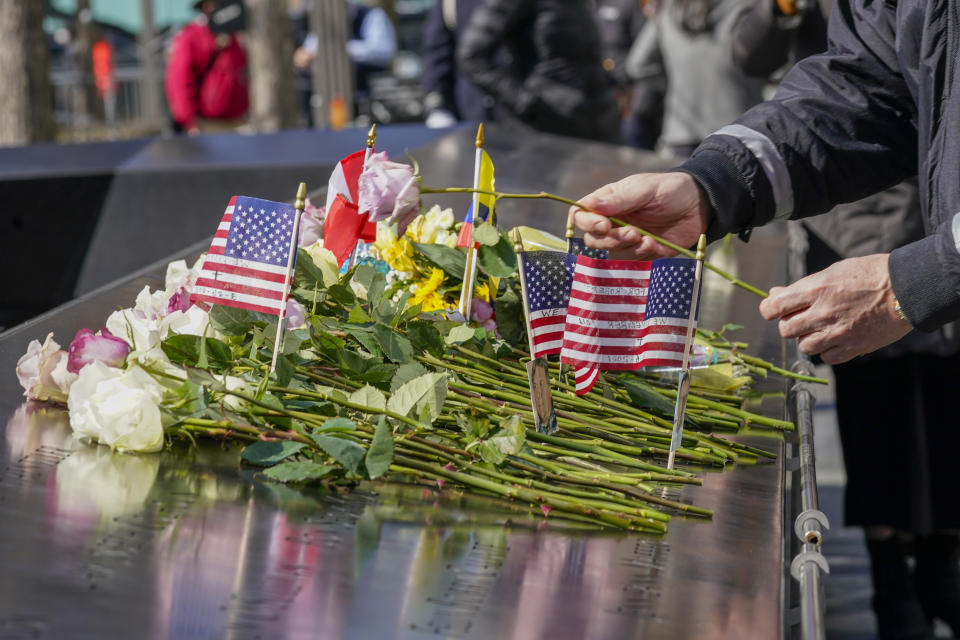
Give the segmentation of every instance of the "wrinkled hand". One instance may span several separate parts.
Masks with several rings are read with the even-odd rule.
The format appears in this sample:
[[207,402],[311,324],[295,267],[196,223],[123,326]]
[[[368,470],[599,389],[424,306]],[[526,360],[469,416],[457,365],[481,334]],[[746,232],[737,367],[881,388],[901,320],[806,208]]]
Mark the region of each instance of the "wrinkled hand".
[[707,227],[708,200],[698,184],[689,174],[676,172],[659,174],[637,174],[607,185],[578,200],[588,211],[575,207],[570,208],[578,227],[584,232],[586,243],[591,247],[609,250],[613,257],[648,260],[675,255],[674,251],[628,227],[616,227],[607,218],[614,217],[639,227],[683,247],[693,246]]
[[770,296],[759,304],[760,313],[768,320],[779,319],[779,331],[784,338],[798,338],[799,349],[809,355],[819,354],[827,364],[838,364],[892,343],[909,333],[911,325],[897,315],[888,269],[888,254],[877,254],[868,256],[843,260],[822,271],[806,277],[786,287],[775,287],[770,290]]

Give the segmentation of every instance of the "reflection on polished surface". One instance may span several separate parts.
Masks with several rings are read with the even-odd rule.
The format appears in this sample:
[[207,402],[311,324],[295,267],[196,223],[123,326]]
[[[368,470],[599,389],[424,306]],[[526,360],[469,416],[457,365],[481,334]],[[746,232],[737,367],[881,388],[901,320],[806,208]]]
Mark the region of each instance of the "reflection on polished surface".
[[[374,484],[349,493],[327,494],[316,488],[298,489],[262,480],[239,463],[238,448],[209,441],[194,449],[183,445],[148,456],[123,456],[73,439],[63,410],[22,401],[13,371],[29,340],[53,331],[65,341],[83,326],[97,327],[118,304],[129,304],[144,284],[156,285],[160,270],[117,285],[0,336],[0,597],[0,638],[520,638],[776,638],[782,635],[783,460],[719,473],[703,472],[704,485],[669,489],[669,496],[716,510],[712,522],[675,516],[665,537],[559,530],[548,519],[518,519],[503,527],[492,514],[460,504],[454,492],[426,486],[404,490]],[[630,150],[545,136],[512,137],[490,129],[488,145],[497,165],[498,188],[528,191],[543,189],[574,197],[628,173],[639,157],[654,167],[659,161]],[[772,326],[761,323],[750,295],[708,278],[703,305],[705,322],[715,329],[730,321],[747,326],[736,338],[750,341],[756,354],[780,363],[780,343]],[[413,153],[433,186],[467,183],[472,172],[472,132],[454,133]],[[750,250],[732,249],[721,258],[755,285],[770,286],[776,279],[781,240],[773,233],[754,234]],[[566,208],[552,203],[503,206],[501,223],[539,226],[562,234]],[[736,437],[782,454],[782,440],[759,430]],[[757,410],[782,417],[782,397],[773,392]],[[782,384],[767,380],[759,390],[782,392]]]

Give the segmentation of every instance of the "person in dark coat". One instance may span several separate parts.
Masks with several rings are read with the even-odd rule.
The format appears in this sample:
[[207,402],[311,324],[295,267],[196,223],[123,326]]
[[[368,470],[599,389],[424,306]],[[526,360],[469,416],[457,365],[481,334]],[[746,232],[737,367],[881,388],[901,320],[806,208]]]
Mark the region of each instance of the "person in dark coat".
[[[703,231],[713,240],[727,233],[742,233],[775,219],[796,219],[823,213],[838,203],[854,201],[917,174],[922,237],[890,251],[843,259],[788,286],[774,288],[759,307],[764,318],[778,320],[781,336],[798,339],[798,348],[831,364],[840,364],[895,342],[912,331],[931,333],[960,318],[960,114],[960,79],[955,62],[960,52],[960,36],[955,24],[958,7],[949,0],[901,0],[897,3],[851,0],[835,5],[829,20],[827,51],[801,60],[786,74],[774,99],[759,105],[704,140],[689,160],[670,173],[633,175],[579,200],[594,212],[577,211],[576,220],[590,245],[643,259],[671,253],[633,230],[612,226],[605,216],[617,216],[683,246],[692,246]],[[911,473],[921,487],[886,498],[892,522],[875,522],[898,528],[921,526],[933,534],[918,550],[914,580],[925,614],[944,620],[956,634],[960,631],[960,551],[955,534],[960,525],[953,457],[955,443],[865,439],[874,434],[871,418],[883,412],[886,419],[910,421],[919,415],[941,427],[944,438],[957,437],[955,403],[917,403],[905,409],[891,398],[909,389],[926,397],[950,398],[960,378],[960,367],[954,357],[935,365],[926,357],[917,357],[911,366],[890,374],[864,372],[863,382],[875,391],[871,402],[860,412],[861,436],[853,445],[872,448],[872,474],[896,474],[883,466],[901,457],[919,455],[923,465]]]
[[620,109],[622,120],[622,139],[624,143],[640,148],[653,150],[660,135],[662,125],[666,79],[664,74],[638,82],[628,75],[625,62],[630,49],[646,23],[646,18],[639,0],[597,0],[597,14],[603,48],[603,66],[608,75],[608,80],[615,93]]
[[[620,137],[619,110],[602,65],[602,51],[593,4],[587,0],[486,0],[475,11],[457,47],[458,66],[468,79],[494,97],[498,106],[508,115],[538,130],[587,139],[618,142]],[[506,51],[511,60],[506,68],[498,62],[500,51]]]
[[422,86],[427,125],[432,127],[449,126],[458,121],[472,121],[487,122],[496,120],[494,99],[463,76],[456,60],[456,47],[468,25],[473,12],[483,0],[438,0],[428,14],[423,35],[421,53],[423,67]]
[[[923,605],[931,590],[918,583],[931,573],[924,564],[938,558],[934,550],[946,541],[957,546],[957,533],[940,528],[956,520],[953,487],[936,481],[951,475],[953,463],[936,454],[960,446],[960,431],[951,424],[952,386],[938,381],[953,379],[960,364],[960,332],[955,322],[928,333],[912,332],[899,341],[866,356],[834,366],[837,417],[847,475],[844,518],[847,526],[863,526],[871,559],[874,590],[873,606],[880,638],[932,637],[932,607]],[[805,248],[807,273],[816,273],[843,259],[885,253],[924,238],[917,182],[911,179],[880,193],[794,224],[789,236]],[[733,60],[744,72],[764,78],[803,58],[826,51],[828,3],[811,3],[804,7],[789,4],[789,0],[743,0],[733,26]],[[889,394],[881,404],[875,401],[878,386],[895,385],[899,393]],[[916,573],[909,570],[908,554],[922,560]]]

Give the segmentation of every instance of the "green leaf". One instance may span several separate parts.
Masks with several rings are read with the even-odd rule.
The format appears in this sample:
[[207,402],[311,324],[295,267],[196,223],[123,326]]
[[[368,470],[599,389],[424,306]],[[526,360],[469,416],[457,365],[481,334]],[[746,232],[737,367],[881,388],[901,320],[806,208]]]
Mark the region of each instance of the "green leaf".
[[277,367],[274,376],[275,374],[277,384],[282,387],[287,387],[294,376],[295,372],[295,368],[287,356],[282,356],[277,358]]
[[260,473],[268,478],[285,483],[306,483],[316,481],[328,475],[338,468],[334,465],[327,465],[306,461],[287,461],[266,469]]
[[354,323],[367,323],[372,321],[372,319],[361,305],[354,305],[351,309],[348,318],[349,322]]
[[473,240],[481,245],[490,246],[494,246],[499,242],[501,237],[499,232],[493,225],[486,223],[481,223],[473,229]]
[[513,275],[517,269],[517,260],[511,244],[507,239],[502,236],[495,246],[481,246],[478,252],[478,268],[488,275],[496,277],[507,277]]
[[526,434],[526,430],[521,423],[520,416],[516,415],[512,415],[501,423],[500,427],[494,436],[488,438],[487,442],[494,446],[503,453],[507,455],[514,455],[520,452],[525,442]]
[[[192,335],[171,335],[161,343],[162,350],[173,363],[197,366],[200,356],[200,337]],[[217,370],[230,366],[234,360],[229,346],[218,339],[212,338],[206,338],[206,346],[210,367]]]
[[486,462],[496,465],[500,465],[507,457],[505,453],[492,443],[489,441],[481,441],[478,447],[478,450],[482,459]]
[[414,360],[403,365],[398,368],[391,382],[390,389],[391,393],[407,382],[413,379],[428,373],[428,370],[419,362]]
[[371,366],[382,363],[380,358],[362,354],[349,349],[344,349],[339,353],[341,368],[348,372],[355,374],[360,374],[366,372]]
[[443,270],[449,275],[456,279],[462,280],[464,276],[466,255],[461,251],[444,245],[412,243],[414,247],[418,252],[422,253],[427,260]]
[[336,284],[329,287],[327,290],[330,296],[338,303],[346,307],[356,303],[356,297],[352,290],[348,286],[341,284]]
[[389,382],[395,374],[398,365],[387,363],[377,364],[370,367],[365,371],[354,376],[359,380],[382,388],[387,388]]
[[202,414],[208,406],[209,397],[205,388],[199,384],[189,379],[189,374],[188,379],[174,390],[177,400],[174,405],[167,404],[168,408],[174,410],[180,415],[185,415],[194,416]]
[[525,327],[522,302],[516,292],[508,286],[494,301],[495,317],[497,328],[505,340],[511,344],[518,345],[523,339],[523,334]]
[[215,391],[222,391],[224,387],[223,383],[207,371],[193,367],[185,366],[184,369],[187,375],[187,379],[194,383]]
[[445,373],[430,373],[418,377],[402,385],[392,394],[387,403],[387,408],[396,413],[414,418],[422,424],[429,425],[441,412],[447,393],[447,377]]
[[244,336],[250,331],[253,320],[251,313],[247,310],[219,305],[213,305],[209,313],[209,319],[212,326],[224,334],[231,336]]
[[312,337],[312,343],[319,356],[323,357],[327,361],[331,363],[340,363],[340,354],[346,345],[346,341],[323,330],[317,330]]
[[383,298],[386,287],[386,278],[382,273],[376,272],[368,289],[367,293],[368,309],[376,309]]
[[373,266],[369,264],[361,264],[356,267],[352,279],[352,281],[362,286],[366,290],[368,291],[377,272]]
[[315,434],[311,437],[326,453],[335,459],[352,473],[357,475],[360,465],[363,461],[366,451],[363,447],[355,442],[341,438],[319,434]]
[[339,277],[336,271],[328,264],[323,262],[319,263],[315,263],[309,253],[304,248],[298,248],[298,254],[295,275],[295,281],[309,289],[313,289],[316,284],[320,289],[324,289],[339,282]]
[[[648,409],[664,418],[673,418],[675,411],[675,403],[657,392],[655,388],[632,376],[622,375],[616,380],[623,385],[631,399],[632,403],[639,408]],[[684,424],[690,426],[694,424],[689,416],[685,416]]]
[[345,332],[359,342],[369,353],[378,358],[378,362],[382,358],[383,352],[370,327],[345,323],[342,327]]
[[467,325],[460,324],[453,327],[443,341],[448,345],[459,344],[471,340],[476,337],[475,329]]
[[743,329],[743,325],[736,324],[732,323],[728,323],[723,325],[723,326],[717,334],[722,335],[728,330],[733,331]]
[[246,447],[241,454],[241,458],[252,464],[260,466],[271,466],[278,463],[297,452],[305,446],[303,443],[287,441],[279,441],[271,442],[259,441],[251,444]]
[[385,356],[394,362],[402,364],[410,360],[413,353],[413,349],[410,341],[400,335],[385,325],[379,323],[373,327],[373,333]]
[[334,417],[327,420],[316,430],[321,433],[337,431],[352,431],[356,429],[356,423],[352,420],[342,417]]
[[365,458],[365,466],[370,479],[375,479],[381,476],[388,470],[393,458],[393,443],[392,432],[385,417],[381,416],[376,428],[375,435]]
[[376,388],[369,385],[367,385],[362,388],[354,392],[349,396],[348,400],[353,403],[368,407],[372,409],[383,411],[386,407],[386,398],[383,392]]
[[433,323],[419,320],[409,322],[406,328],[407,336],[415,350],[419,352],[427,352],[436,357],[442,358],[446,351],[443,337],[438,329]]

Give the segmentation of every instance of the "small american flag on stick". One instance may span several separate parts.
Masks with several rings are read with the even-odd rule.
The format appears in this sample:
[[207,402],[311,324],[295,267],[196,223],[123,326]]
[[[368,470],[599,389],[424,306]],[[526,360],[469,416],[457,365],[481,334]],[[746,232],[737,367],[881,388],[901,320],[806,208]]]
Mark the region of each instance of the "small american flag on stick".
[[564,330],[561,360],[574,366],[577,393],[582,396],[592,388],[601,370],[632,370],[647,366],[678,366],[682,364],[686,330],[695,283],[696,261],[686,258],[666,258],[652,262],[596,259],[581,255],[576,264]]
[[561,352],[563,334],[576,256],[564,252],[548,251],[518,252],[519,260],[523,271],[527,300],[529,329],[531,334],[532,359]]
[[293,205],[235,195],[228,204],[191,295],[191,301],[226,305],[280,316],[286,301],[284,289],[288,258],[296,219],[296,211]]

